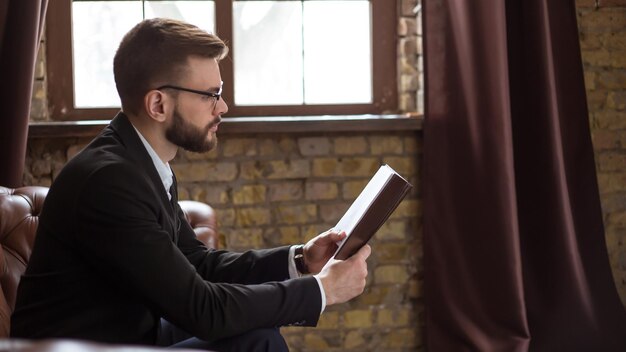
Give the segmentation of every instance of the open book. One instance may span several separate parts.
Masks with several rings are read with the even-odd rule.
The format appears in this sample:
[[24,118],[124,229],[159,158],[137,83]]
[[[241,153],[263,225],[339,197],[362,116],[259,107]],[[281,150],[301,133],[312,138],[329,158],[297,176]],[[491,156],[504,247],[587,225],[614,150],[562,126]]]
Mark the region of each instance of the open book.
[[412,187],[413,186],[388,165],[382,165],[336,225],[334,230],[347,232],[347,237],[338,243],[338,249],[332,258],[343,260],[347,259],[364,246],[389,217]]

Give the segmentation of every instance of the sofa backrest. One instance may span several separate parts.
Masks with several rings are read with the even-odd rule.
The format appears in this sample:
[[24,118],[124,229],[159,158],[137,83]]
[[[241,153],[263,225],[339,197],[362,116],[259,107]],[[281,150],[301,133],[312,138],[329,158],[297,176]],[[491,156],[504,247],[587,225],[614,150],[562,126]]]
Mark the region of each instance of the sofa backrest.
[[[0,330],[0,338],[8,337],[10,329],[10,316],[15,306],[17,287],[31,255],[40,213],[48,191],[48,187],[30,186],[13,189],[0,186]],[[180,201],[179,203],[187,219],[196,233],[196,237],[210,248],[218,248],[218,235],[217,220],[214,210],[207,204],[195,201]]]
[[39,219],[39,214],[48,191],[47,187],[24,187],[17,189],[4,188],[0,186],[0,284],[2,289],[0,295],[0,337],[7,337],[9,333],[10,316],[15,305],[17,287],[21,276],[24,272],[30,256],[35,238],[35,234]]

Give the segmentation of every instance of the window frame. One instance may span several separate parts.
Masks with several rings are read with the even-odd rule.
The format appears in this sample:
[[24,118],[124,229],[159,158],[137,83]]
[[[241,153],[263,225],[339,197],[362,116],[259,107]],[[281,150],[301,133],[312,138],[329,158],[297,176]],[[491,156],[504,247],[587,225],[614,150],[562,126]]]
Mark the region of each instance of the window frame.
[[[229,55],[220,62],[222,77],[225,84],[223,96],[229,104],[228,117],[257,116],[291,116],[381,114],[397,111],[398,97],[396,60],[397,52],[396,47],[397,35],[396,30],[398,18],[396,1],[382,0],[371,0],[372,25],[371,29],[372,57],[372,103],[364,104],[293,105],[236,106],[233,102],[234,92],[232,10],[233,0],[214,0],[216,12],[216,34],[226,41],[230,50]],[[50,2],[46,17],[47,67],[49,114],[52,120],[69,121],[107,119],[112,118],[120,108],[74,108],[74,97],[72,41],[71,39],[72,27],[71,15],[72,0],[56,0]]]

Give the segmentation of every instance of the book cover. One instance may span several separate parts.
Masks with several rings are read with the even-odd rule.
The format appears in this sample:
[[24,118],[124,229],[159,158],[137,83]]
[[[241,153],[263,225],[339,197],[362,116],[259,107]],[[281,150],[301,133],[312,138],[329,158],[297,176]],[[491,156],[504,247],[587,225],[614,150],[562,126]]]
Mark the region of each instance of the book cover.
[[350,257],[366,244],[389,217],[413,186],[388,165],[382,165],[336,225],[334,230],[347,232],[347,237],[338,243],[338,248],[334,255],[335,259],[344,260]]

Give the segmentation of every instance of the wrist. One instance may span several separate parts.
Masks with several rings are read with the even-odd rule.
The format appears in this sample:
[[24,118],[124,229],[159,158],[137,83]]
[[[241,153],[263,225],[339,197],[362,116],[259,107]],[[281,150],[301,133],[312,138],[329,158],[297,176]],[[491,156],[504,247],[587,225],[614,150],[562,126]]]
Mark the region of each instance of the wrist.
[[309,274],[310,272],[305,261],[304,252],[304,245],[299,245],[295,247],[294,257],[294,261],[296,266],[296,268],[300,274]]

